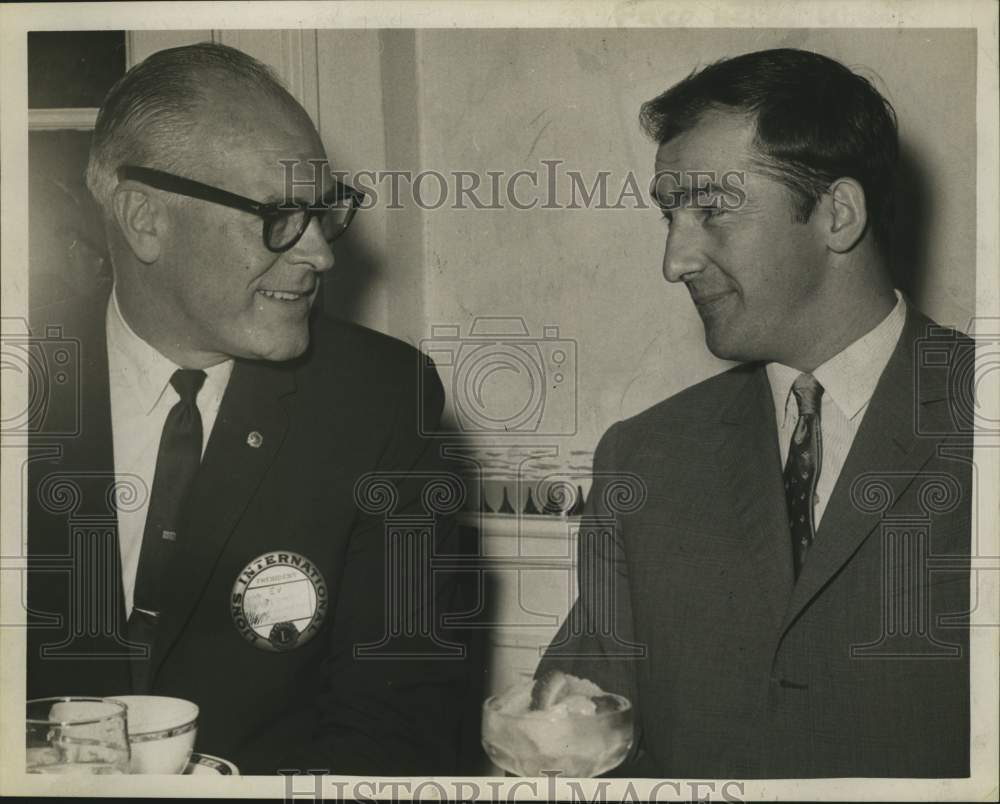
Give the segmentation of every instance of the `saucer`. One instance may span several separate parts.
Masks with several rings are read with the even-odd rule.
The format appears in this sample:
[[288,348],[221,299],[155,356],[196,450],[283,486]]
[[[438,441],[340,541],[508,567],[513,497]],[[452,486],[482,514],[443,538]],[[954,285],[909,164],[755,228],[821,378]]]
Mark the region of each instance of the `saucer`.
[[236,776],[240,775],[238,768],[232,763],[219,757],[193,752],[183,775],[207,775]]

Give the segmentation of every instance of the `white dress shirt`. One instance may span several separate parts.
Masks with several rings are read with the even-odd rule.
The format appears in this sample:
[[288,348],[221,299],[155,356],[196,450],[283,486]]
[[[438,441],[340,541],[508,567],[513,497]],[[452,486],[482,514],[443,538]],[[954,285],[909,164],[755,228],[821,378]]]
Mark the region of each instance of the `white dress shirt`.
[[[179,367],[138,336],[123,318],[117,301],[116,292],[112,291],[106,315],[106,324],[114,461],[117,484],[118,530],[122,565],[126,615],[130,616],[143,533],[154,477],[160,438],[169,411],[180,399],[169,381]],[[203,426],[202,455],[206,446],[233,368],[233,361],[229,360],[206,369],[206,379],[196,399]],[[140,490],[137,496],[131,492],[137,484]]]
[[[893,309],[876,327],[811,372],[824,389],[821,404],[822,461],[817,481],[814,502],[815,523],[818,528],[826,507],[879,380],[897,344],[905,322],[906,306],[901,293],[896,290],[897,301]],[[803,372],[773,361],[765,367],[774,399],[782,466],[786,462],[792,435],[798,420],[798,405],[791,391],[792,382]]]

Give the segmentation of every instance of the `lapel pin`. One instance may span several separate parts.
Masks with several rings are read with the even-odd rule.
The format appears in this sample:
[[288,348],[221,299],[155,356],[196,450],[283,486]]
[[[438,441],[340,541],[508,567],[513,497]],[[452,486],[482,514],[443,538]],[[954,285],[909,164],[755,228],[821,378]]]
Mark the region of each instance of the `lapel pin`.
[[255,430],[250,432],[247,437],[247,444],[253,448],[259,448],[263,442],[263,437],[261,433]]

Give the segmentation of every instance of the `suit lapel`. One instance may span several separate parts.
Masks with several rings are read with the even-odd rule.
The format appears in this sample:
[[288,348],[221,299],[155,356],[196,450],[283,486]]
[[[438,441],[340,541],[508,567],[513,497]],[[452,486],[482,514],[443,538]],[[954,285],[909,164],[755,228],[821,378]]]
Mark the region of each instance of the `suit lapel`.
[[719,432],[721,439],[717,461],[721,472],[732,481],[730,492],[739,526],[746,536],[749,559],[756,575],[775,630],[779,627],[793,585],[793,571],[774,408],[769,386],[763,367],[753,369],[740,391],[724,411]]
[[283,442],[289,419],[281,398],[295,390],[294,376],[289,364],[237,361],[221,404],[191,497],[186,506],[184,532],[164,583],[164,608],[154,650],[152,674],[156,672],[190,617],[238,520],[252,498]]
[[947,391],[935,372],[922,372],[918,383],[914,368],[916,343],[930,321],[911,308],[898,343],[877,385],[870,404],[836,483],[816,536],[816,540],[793,591],[784,620],[783,632],[791,626],[807,605],[859,548],[881,521],[882,512],[867,512],[852,499],[852,486],[863,476],[876,474],[892,486],[894,499],[898,500],[936,449],[941,437],[917,436],[917,408],[947,401]]

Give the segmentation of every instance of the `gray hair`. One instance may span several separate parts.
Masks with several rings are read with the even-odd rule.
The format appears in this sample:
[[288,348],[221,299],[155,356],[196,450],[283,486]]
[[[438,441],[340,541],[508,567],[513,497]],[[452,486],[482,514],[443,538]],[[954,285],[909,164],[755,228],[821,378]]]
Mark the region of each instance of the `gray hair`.
[[153,167],[175,173],[196,167],[197,150],[191,147],[191,136],[198,123],[197,112],[212,87],[227,84],[258,91],[271,98],[299,106],[269,67],[239,50],[224,45],[207,42],[158,51],[131,69],[112,87],[101,106],[93,135],[86,174],[87,187],[106,214],[110,214],[112,194],[117,183],[116,170],[124,164]]

